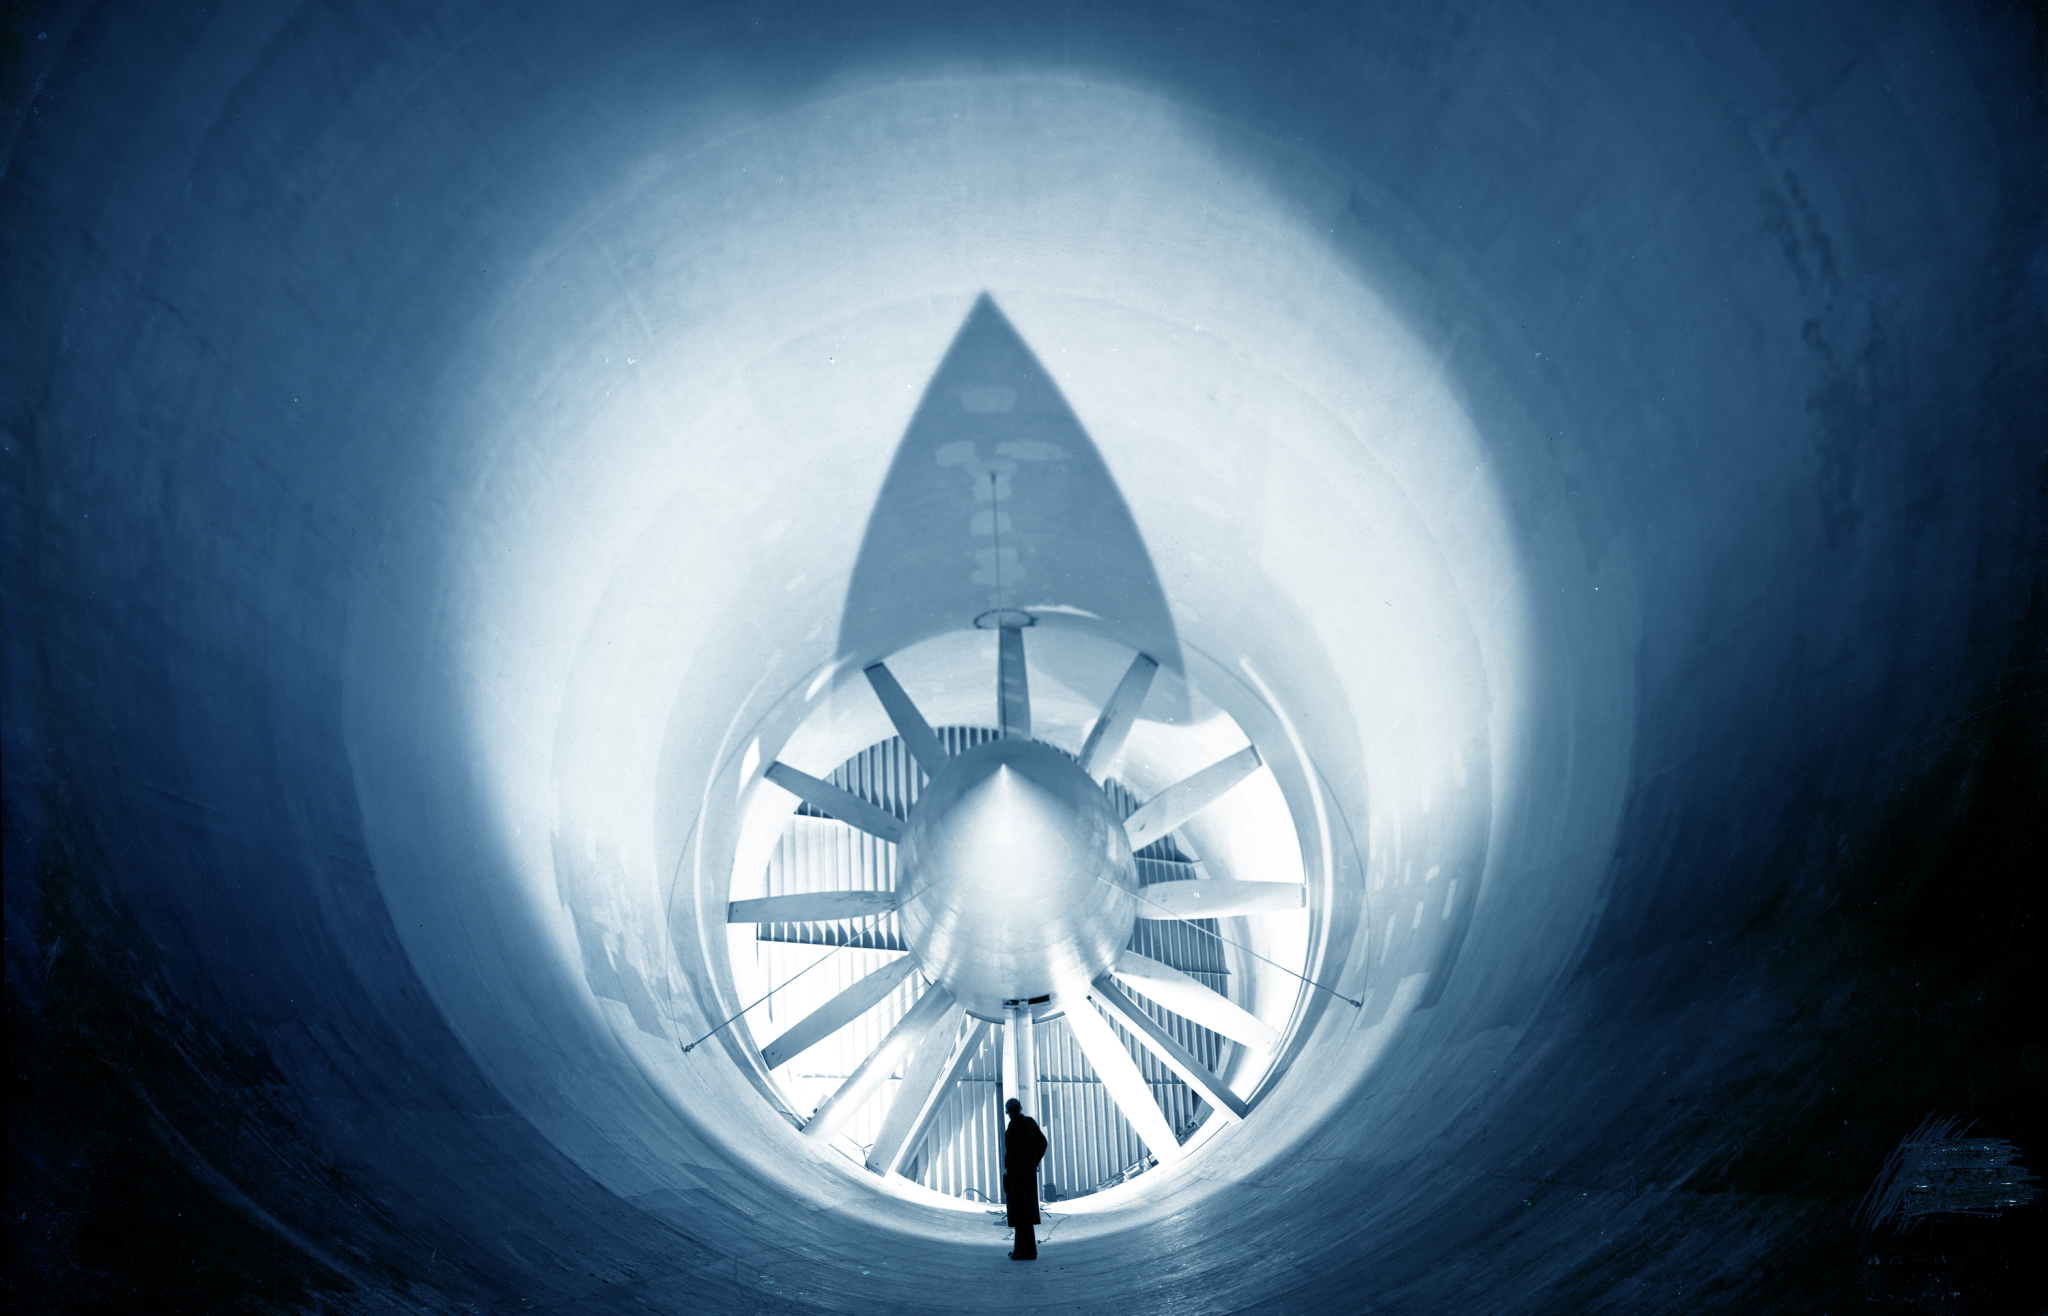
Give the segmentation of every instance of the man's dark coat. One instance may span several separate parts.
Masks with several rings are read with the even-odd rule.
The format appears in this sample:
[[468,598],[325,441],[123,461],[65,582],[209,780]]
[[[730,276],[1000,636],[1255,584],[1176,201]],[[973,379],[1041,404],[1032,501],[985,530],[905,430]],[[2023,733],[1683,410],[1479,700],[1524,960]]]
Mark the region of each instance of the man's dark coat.
[[1004,1139],[1004,1168],[1003,1185],[1007,1203],[1008,1223],[1011,1227],[1040,1224],[1038,1188],[1036,1170],[1047,1148],[1046,1138],[1035,1120],[1022,1114],[1009,1117]]

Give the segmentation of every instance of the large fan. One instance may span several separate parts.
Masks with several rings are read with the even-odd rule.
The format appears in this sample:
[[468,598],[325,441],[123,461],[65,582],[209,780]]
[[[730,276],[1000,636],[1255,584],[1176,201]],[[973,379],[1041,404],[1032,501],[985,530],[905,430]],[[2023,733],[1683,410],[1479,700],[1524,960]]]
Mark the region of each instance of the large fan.
[[[905,819],[840,787],[776,761],[764,775],[822,814],[898,847],[895,891],[827,891],[731,902],[731,923],[784,924],[866,919],[895,913],[907,954],[860,979],[779,1035],[762,1053],[770,1069],[782,1065],[857,1020],[919,971],[930,985],[845,1082],[823,1100],[803,1130],[808,1137],[831,1140],[894,1075],[901,1074],[866,1163],[879,1173],[900,1172],[915,1160],[947,1097],[997,1025],[1007,1029],[1004,1050],[1029,1066],[1034,1020],[1062,1011],[1073,1036],[1109,1095],[1153,1157],[1163,1164],[1180,1156],[1180,1143],[1112,1020],[1219,1112],[1241,1119],[1245,1103],[1131,994],[1250,1048],[1270,1049],[1278,1039],[1273,1028],[1190,975],[1128,948],[1138,918],[1196,920],[1302,909],[1307,893],[1301,884],[1196,878],[1140,886],[1134,852],[1159,840],[1230,791],[1262,765],[1255,747],[1244,748],[1157,795],[1125,819],[1096,777],[1119,753],[1150,688],[1158,664],[1139,654],[1119,683],[1075,757],[1032,738],[1023,613],[998,614],[998,735],[953,755],[883,663],[865,673],[925,783]],[[1017,1094],[1032,1107],[1028,1085]]]

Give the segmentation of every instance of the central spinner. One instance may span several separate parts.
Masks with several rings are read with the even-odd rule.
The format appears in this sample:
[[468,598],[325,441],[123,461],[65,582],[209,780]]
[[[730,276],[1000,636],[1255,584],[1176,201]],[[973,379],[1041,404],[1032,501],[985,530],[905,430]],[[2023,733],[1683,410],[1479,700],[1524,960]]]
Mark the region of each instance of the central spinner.
[[984,743],[946,762],[923,792],[909,817],[899,856],[898,909],[904,940],[927,977],[939,983],[971,1014],[1000,1022],[1008,1005],[1086,992],[1092,981],[1109,970],[1129,942],[1136,914],[1132,893],[1138,885],[1133,852],[1123,822],[1104,791],[1072,758],[1042,743],[1019,738]]

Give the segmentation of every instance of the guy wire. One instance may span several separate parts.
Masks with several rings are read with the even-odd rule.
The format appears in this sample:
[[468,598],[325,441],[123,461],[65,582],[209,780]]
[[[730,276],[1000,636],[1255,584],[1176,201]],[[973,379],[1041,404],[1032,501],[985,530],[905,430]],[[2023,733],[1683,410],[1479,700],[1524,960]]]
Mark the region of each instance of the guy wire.
[[[840,950],[851,944],[855,938],[851,933],[846,940],[834,946],[812,963],[726,1019],[707,1033],[681,1048],[682,1053],[687,1054],[751,1010],[829,959]],[[862,922],[888,917],[884,914],[870,915]]]
[[[1138,899],[1189,925],[1194,931],[1202,933],[1234,947],[1294,977],[1308,985],[1323,991],[1358,1008],[1363,1009],[1363,1001],[1346,996],[1333,988],[1306,977],[1258,952],[1209,929],[1201,928],[1195,918],[1169,909],[1144,896],[1140,888],[1132,892]],[[1108,883],[1108,879],[1098,873],[1097,880]]]

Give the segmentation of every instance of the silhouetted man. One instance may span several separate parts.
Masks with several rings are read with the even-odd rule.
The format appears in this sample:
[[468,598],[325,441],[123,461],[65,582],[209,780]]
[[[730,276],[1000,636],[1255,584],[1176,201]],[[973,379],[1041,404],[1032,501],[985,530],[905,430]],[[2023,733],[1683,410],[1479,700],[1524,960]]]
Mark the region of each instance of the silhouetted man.
[[1047,1148],[1046,1138],[1036,1121],[1021,1113],[1021,1103],[1013,1097],[1005,1103],[1009,1119],[1003,1142],[1003,1186],[1006,1199],[1008,1223],[1015,1229],[1014,1249],[1007,1255],[1014,1260],[1035,1260],[1037,1256],[1034,1227],[1040,1220],[1037,1178],[1037,1168]]

